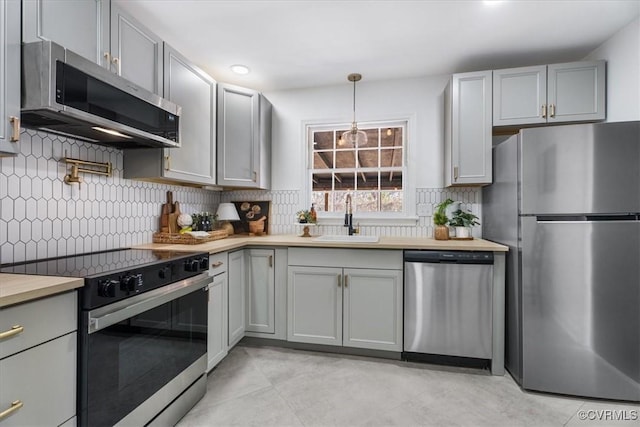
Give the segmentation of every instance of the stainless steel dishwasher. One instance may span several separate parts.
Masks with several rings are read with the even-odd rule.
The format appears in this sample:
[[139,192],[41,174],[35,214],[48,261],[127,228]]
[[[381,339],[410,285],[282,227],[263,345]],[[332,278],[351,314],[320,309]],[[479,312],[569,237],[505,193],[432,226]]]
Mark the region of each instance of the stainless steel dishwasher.
[[492,298],[493,252],[437,251],[404,251],[404,346],[405,358],[409,359],[420,354],[450,356],[465,358],[492,359]]

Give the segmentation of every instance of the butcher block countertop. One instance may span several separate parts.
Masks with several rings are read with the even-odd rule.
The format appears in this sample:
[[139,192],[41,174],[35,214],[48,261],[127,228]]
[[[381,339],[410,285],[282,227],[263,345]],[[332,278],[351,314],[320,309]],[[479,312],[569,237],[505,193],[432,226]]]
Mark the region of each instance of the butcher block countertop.
[[223,239],[196,245],[170,244],[148,244],[135,247],[142,248],[162,250],[189,251],[200,251],[214,253],[226,251],[249,246],[275,246],[298,247],[331,248],[372,249],[404,249],[439,250],[483,251],[504,252],[508,251],[508,247],[482,239],[464,240],[452,240],[442,241],[429,238],[395,237],[380,237],[379,241],[375,243],[314,241],[314,237],[305,238],[294,235],[269,235],[260,237],[240,236],[233,236]]
[[82,287],[84,284],[84,279],[76,278],[15,274],[0,273],[0,308],[52,295]]
[[[454,250],[507,252],[508,247],[481,239],[467,240],[454,240],[440,241],[429,238],[389,237],[381,237],[377,243],[343,242],[325,242],[315,241],[313,237],[305,238],[294,235],[271,235],[258,237],[246,236],[233,236],[223,239],[196,245],[166,244],[148,244],[136,246],[141,249],[169,250],[190,252],[195,251],[208,252],[212,254],[250,246],[314,247],[319,248],[383,249]],[[84,283],[83,279],[73,278],[0,273],[0,308],[27,301],[48,296],[82,287]]]

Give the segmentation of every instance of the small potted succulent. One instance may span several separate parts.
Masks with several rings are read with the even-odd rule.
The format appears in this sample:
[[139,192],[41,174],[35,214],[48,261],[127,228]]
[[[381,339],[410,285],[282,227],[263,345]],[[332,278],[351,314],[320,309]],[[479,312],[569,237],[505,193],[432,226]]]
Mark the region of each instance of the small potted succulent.
[[296,213],[296,215],[297,221],[302,224],[309,223],[314,223],[317,221],[311,212],[312,211],[306,210],[301,210]]
[[434,233],[434,238],[437,240],[449,240],[449,228],[447,227],[448,219],[446,212],[447,207],[451,204],[454,203],[453,200],[448,198],[436,206],[436,210],[433,216],[433,221],[435,226]]
[[478,221],[478,217],[472,213],[468,211],[463,211],[459,209],[453,213],[452,217],[449,221],[449,225],[455,227],[456,238],[460,238],[471,239],[471,228],[476,225],[481,225]]

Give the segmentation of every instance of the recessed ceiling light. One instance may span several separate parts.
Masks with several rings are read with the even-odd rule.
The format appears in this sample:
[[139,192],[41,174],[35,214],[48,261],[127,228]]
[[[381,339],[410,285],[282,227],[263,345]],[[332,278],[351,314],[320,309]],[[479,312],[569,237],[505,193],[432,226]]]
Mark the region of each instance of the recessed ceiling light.
[[240,75],[244,75],[248,74],[250,70],[249,69],[247,66],[239,64],[234,64],[236,65],[232,65],[230,68],[233,72]]

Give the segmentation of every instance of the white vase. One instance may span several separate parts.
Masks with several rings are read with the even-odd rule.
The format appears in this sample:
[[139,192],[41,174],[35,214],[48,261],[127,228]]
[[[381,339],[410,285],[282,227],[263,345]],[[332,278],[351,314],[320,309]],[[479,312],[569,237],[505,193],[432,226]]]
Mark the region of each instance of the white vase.
[[471,228],[469,227],[462,227],[456,226],[455,229],[455,236],[458,238],[467,238],[471,237]]

